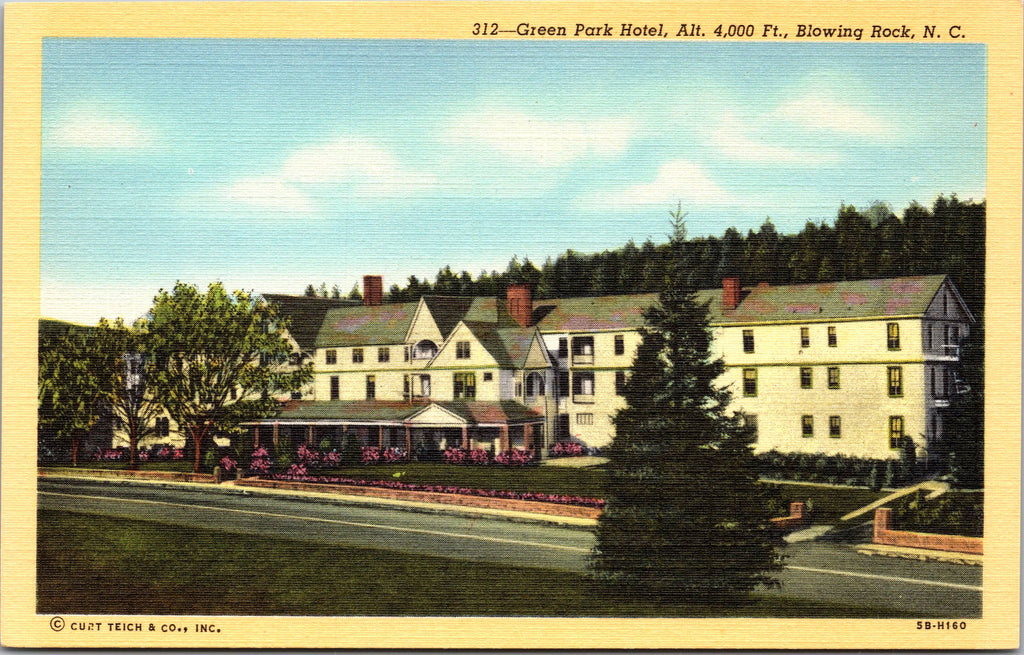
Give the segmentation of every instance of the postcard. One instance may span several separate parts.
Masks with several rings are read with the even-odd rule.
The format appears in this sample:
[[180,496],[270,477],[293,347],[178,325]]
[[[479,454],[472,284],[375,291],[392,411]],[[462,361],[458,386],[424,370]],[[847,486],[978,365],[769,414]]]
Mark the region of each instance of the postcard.
[[1005,649],[1019,646],[1022,18],[1020,2],[782,3],[370,2],[11,3],[4,8],[2,632],[4,646],[62,648],[366,648],[607,649],[626,648]]

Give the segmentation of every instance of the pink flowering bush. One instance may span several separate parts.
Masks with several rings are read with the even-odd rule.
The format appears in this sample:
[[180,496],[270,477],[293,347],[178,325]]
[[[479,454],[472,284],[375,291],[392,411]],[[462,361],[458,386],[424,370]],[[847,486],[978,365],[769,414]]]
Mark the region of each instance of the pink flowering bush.
[[289,478],[301,478],[308,477],[308,472],[306,466],[296,463],[292,463],[283,475]]
[[164,446],[156,453],[156,457],[161,460],[165,460],[170,459],[172,453],[172,449],[168,446]]
[[331,476],[313,476],[303,473],[301,465],[293,465],[285,473],[269,476],[269,479],[287,481],[323,484],[346,485],[434,493],[453,494],[505,499],[552,503],[597,508],[603,508],[605,503],[604,499],[565,495],[459,487],[450,485],[420,484],[406,483],[395,480],[370,480]]
[[121,449],[111,449],[102,449],[96,452],[93,456],[93,461],[102,461],[106,462],[123,461],[126,457],[126,451]]
[[461,448],[447,448],[443,454],[443,459],[445,463],[454,464],[464,464],[467,460],[467,451]]
[[380,463],[381,462],[390,463],[404,461],[407,459],[405,450],[400,448],[390,447],[382,449],[376,446],[366,446],[362,448],[361,463],[366,464]]
[[267,473],[270,471],[271,465],[269,454],[267,450],[263,447],[259,447],[251,453],[249,469],[251,472],[258,473]]
[[474,449],[469,451],[468,456],[469,463],[477,465],[486,465],[490,463],[490,455],[484,449]]
[[341,464],[342,458],[340,453],[336,451],[333,451],[323,454],[322,459],[323,464],[329,466],[337,466]]
[[381,457],[381,453],[379,448],[375,446],[363,446],[361,453],[361,463],[365,464],[376,463],[380,461]]
[[583,445],[573,442],[558,442],[553,444],[550,450],[550,455],[553,457],[575,457],[582,456],[584,453]]
[[390,447],[382,450],[381,456],[384,462],[392,463],[406,460],[406,454],[404,450],[405,449]]
[[300,463],[306,466],[313,466],[317,464],[321,461],[321,454],[317,451],[308,447],[305,443],[299,446],[297,453],[298,457]]
[[237,467],[237,463],[234,459],[229,456],[225,456],[219,462],[222,469],[227,472],[233,472]]
[[172,455],[172,460],[180,460],[184,458],[184,452],[182,448],[174,448]]
[[138,461],[145,462],[150,459],[148,451],[140,451],[136,454]]
[[525,466],[534,463],[534,455],[532,451],[526,450],[514,449],[499,453],[494,459],[495,463],[505,466],[516,467]]

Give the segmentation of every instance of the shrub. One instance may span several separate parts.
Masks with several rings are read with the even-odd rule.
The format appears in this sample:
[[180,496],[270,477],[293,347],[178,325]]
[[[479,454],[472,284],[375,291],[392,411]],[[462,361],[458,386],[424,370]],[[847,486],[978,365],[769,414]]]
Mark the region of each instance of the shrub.
[[467,451],[461,448],[447,448],[443,454],[443,462],[451,464],[464,464],[467,459]]
[[485,450],[479,449],[474,449],[469,451],[468,455],[469,463],[477,465],[486,465],[490,463],[490,456]]
[[582,456],[584,453],[584,449],[581,444],[573,442],[557,442],[551,446],[549,453],[551,457],[573,457]]
[[393,447],[387,447],[381,453],[381,457],[385,463],[390,463],[404,461],[407,459],[406,453],[404,449]]
[[340,453],[333,450],[322,455],[322,460],[323,464],[327,466],[336,466],[340,465],[342,461],[342,457]]
[[321,454],[315,450],[309,448],[305,443],[299,446],[297,453],[299,463],[307,467],[317,465],[321,460]]
[[516,467],[521,467],[533,463],[534,459],[534,455],[532,451],[526,450],[515,449],[504,451],[495,456],[494,462],[503,466]]
[[249,470],[254,473],[266,473],[270,471],[271,463],[268,451],[264,447],[259,447],[251,453],[250,460]]
[[225,472],[230,472],[234,471],[237,467],[237,462],[232,458],[228,456],[224,456],[220,461],[220,466]]
[[381,452],[379,447],[375,446],[363,446],[361,452],[360,463],[367,464],[376,463],[381,460]]
[[926,500],[923,492],[919,491],[914,494],[898,499],[893,507],[896,529],[900,530],[981,537],[983,536],[983,494],[947,493],[933,500]]

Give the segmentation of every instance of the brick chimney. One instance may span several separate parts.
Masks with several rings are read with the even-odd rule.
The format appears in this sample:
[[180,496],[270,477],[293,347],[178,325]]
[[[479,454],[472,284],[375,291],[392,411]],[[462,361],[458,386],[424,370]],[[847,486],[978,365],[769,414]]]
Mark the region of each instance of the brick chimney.
[[722,303],[723,310],[733,310],[737,308],[740,302],[741,296],[741,286],[739,277],[725,277],[722,281],[723,288]]
[[368,306],[374,306],[381,305],[383,300],[383,278],[379,275],[363,275],[363,305]]
[[532,325],[533,302],[532,299],[532,285],[528,284],[510,284],[507,288],[506,297],[508,310],[513,319],[522,327],[526,328]]

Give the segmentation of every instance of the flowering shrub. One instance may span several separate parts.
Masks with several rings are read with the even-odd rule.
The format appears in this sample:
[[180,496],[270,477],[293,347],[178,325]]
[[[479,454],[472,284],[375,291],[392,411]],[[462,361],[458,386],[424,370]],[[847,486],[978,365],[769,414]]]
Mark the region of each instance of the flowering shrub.
[[460,448],[447,448],[443,454],[444,463],[455,464],[462,464],[466,462],[467,456],[467,451]]
[[229,456],[224,456],[220,461],[220,465],[223,470],[227,472],[231,472],[235,470],[237,466],[237,462]]
[[93,456],[93,460],[98,461],[121,461],[125,459],[126,451],[122,449],[100,449]]
[[379,462],[381,458],[381,453],[379,448],[375,446],[366,446],[362,448],[361,457],[361,463],[366,464]]
[[406,460],[406,454],[404,450],[400,448],[387,448],[383,450],[381,454],[383,461],[388,462],[397,462]]
[[534,459],[534,455],[532,451],[527,450],[513,449],[514,450],[504,451],[498,454],[494,460],[497,464],[514,467],[523,466],[533,463]]
[[317,451],[308,447],[304,444],[299,446],[297,453],[300,464],[308,466],[317,465],[321,460],[321,454]]
[[252,452],[250,461],[249,470],[255,473],[269,473],[271,466],[271,464],[268,451],[264,447],[259,447]]
[[172,453],[172,460],[180,460],[184,458],[184,453],[183,449],[179,448],[175,448]]
[[468,456],[469,462],[476,465],[485,465],[490,463],[490,457],[486,450],[480,449],[469,450]]
[[168,446],[163,446],[155,455],[157,459],[165,460],[170,458],[172,454],[172,449]]
[[145,462],[149,460],[149,451],[138,451],[137,454],[137,459],[142,462]]
[[597,508],[603,508],[606,503],[603,499],[576,496],[502,490],[493,490],[452,486],[406,483],[393,480],[369,480],[330,476],[312,476],[299,472],[303,467],[294,464],[286,473],[269,476],[269,478],[275,480],[327,484],[337,484],[411,491],[465,495],[494,498],[552,503]]
[[407,459],[405,450],[400,448],[390,447],[382,449],[376,446],[366,446],[362,448],[361,463],[368,464],[383,462],[389,463],[403,461]]
[[340,465],[342,459],[341,454],[336,451],[332,451],[324,454],[323,453],[322,460],[325,465],[331,466],[335,466]]
[[308,472],[306,467],[302,464],[292,463],[283,475],[292,478],[299,478],[308,477]]
[[551,457],[574,457],[583,456],[584,452],[584,448],[581,444],[573,442],[558,442],[553,444],[550,450]]

